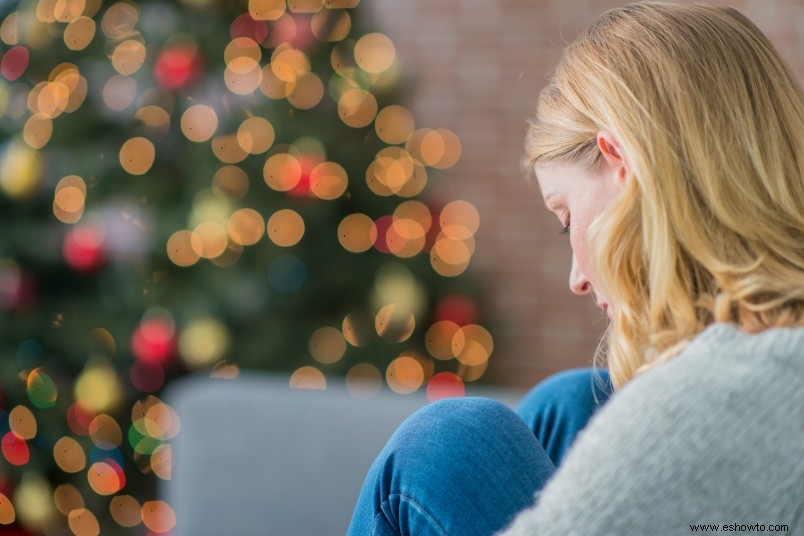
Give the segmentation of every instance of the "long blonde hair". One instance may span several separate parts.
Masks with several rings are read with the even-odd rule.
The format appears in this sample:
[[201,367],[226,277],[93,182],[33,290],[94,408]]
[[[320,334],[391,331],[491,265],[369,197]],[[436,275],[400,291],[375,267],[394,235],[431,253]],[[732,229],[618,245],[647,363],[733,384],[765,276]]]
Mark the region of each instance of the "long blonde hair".
[[624,385],[633,376],[678,354],[694,336],[712,322],[734,322],[751,333],[775,326],[804,325],[804,92],[766,36],[738,11],[723,7],[646,2],[608,11],[567,48],[547,87],[543,90],[525,142],[528,165],[545,162],[579,162],[593,168],[601,157],[594,138],[601,129],[609,130],[620,143],[630,171],[623,193],[595,221],[586,235],[593,269],[616,308],[598,354],[606,357],[615,387]]

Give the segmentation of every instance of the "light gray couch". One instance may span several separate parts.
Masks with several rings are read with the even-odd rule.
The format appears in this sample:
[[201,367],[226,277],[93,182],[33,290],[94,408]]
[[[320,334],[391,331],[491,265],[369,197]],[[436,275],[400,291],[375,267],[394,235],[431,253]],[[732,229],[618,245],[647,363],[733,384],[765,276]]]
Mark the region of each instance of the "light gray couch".
[[[253,535],[306,536],[344,535],[358,493],[371,462],[399,424],[410,414],[427,402],[423,393],[403,396],[385,390],[370,400],[356,400],[342,385],[329,385],[326,391],[306,391],[289,389],[287,377],[264,375],[245,375],[233,380],[220,380],[198,377],[185,378],[175,383],[165,394],[165,400],[177,410],[182,430],[172,442],[174,465],[172,478],[161,486],[160,494],[176,511],[175,536],[249,536]],[[513,406],[521,394],[502,390],[473,389],[471,385],[466,395],[491,397]]]

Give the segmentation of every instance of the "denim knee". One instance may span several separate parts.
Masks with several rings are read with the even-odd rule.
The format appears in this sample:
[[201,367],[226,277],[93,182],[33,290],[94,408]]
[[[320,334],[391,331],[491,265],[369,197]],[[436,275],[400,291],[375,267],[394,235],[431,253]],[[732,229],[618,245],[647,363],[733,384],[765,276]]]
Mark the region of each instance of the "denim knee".
[[578,434],[586,425],[596,411],[606,402],[613,390],[607,370],[598,369],[573,369],[556,374],[541,382],[527,394],[517,408],[517,412],[547,452],[553,462],[558,465]]
[[356,514],[355,528],[382,523],[401,534],[491,534],[505,526],[518,511],[532,504],[534,495],[552,474],[555,468],[533,434],[510,408],[496,401],[482,398],[456,398],[440,400],[424,407],[408,418],[392,437],[370,471],[365,497],[359,504],[358,510],[366,513]]

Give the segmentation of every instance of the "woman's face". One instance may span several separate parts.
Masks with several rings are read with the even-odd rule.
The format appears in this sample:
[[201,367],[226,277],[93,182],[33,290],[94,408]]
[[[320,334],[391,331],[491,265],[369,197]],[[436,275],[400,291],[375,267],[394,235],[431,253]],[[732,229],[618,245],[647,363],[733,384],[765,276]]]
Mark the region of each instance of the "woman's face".
[[592,221],[610,205],[621,191],[624,183],[624,167],[622,161],[600,158],[598,168],[590,170],[576,163],[538,163],[535,169],[538,182],[547,208],[556,216],[569,237],[573,255],[569,278],[569,285],[572,292],[579,295],[593,295],[598,306],[611,318],[611,304],[596,280],[595,274],[591,272],[586,243],[587,231]]

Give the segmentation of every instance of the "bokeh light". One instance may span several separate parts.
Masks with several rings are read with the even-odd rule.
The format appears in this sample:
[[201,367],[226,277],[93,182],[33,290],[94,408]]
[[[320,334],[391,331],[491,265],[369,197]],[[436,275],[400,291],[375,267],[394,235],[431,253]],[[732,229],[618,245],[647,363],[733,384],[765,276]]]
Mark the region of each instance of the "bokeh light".
[[331,364],[339,361],[343,356],[346,350],[346,342],[341,331],[333,327],[326,326],[316,330],[310,337],[308,345],[310,353],[317,362],[324,364]]
[[179,350],[183,361],[192,368],[198,368],[211,365],[221,359],[229,348],[230,338],[228,331],[222,323],[210,316],[192,321],[182,332],[179,339]]
[[141,137],[135,137],[126,141],[122,146],[120,150],[119,157],[120,163],[124,170],[133,175],[143,175],[149,171],[154,162],[155,156],[155,148],[152,142],[145,138]]
[[345,379],[347,391],[356,398],[361,399],[370,399],[378,395],[382,388],[382,375],[376,366],[369,363],[360,363],[350,368],[346,375]]
[[375,129],[379,137],[385,142],[392,145],[404,143],[412,134],[415,126],[413,115],[407,108],[399,105],[391,105],[382,109],[378,114],[375,121]]
[[200,260],[200,255],[194,249],[192,239],[193,233],[188,230],[180,230],[172,234],[167,243],[167,254],[171,261],[178,266],[183,267],[191,266]]
[[213,192],[221,198],[236,201],[242,199],[248,191],[250,186],[248,176],[242,168],[235,166],[223,166],[216,171],[212,180],[212,186]]
[[415,319],[413,314],[404,307],[396,303],[392,303],[385,306],[378,312],[375,318],[375,328],[378,335],[384,339],[396,342],[403,342],[410,338],[415,327]]
[[39,369],[35,369],[28,374],[26,385],[28,398],[33,405],[38,408],[49,408],[55,405],[58,395],[56,384],[48,374]]
[[2,439],[2,452],[4,457],[9,464],[16,466],[26,465],[30,458],[30,451],[27,443],[12,432],[7,432]]
[[355,253],[359,253],[367,251],[373,246],[376,239],[377,230],[373,220],[365,214],[356,213],[345,217],[340,223],[338,229],[338,239],[342,247],[348,251]]
[[374,319],[365,313],[357,311],[347,314],[342,323],[342,332],[345,339],[353,346],[358,347],[363,346],[373,339],[374,329]]
[[187,139],[197,142],[204,142],[210,139],[214,135],[218,125],[218,118],[214,109],[207,105],[202,104],[198,104],[189,107],[182,115],[181,122],[181,126],[182,132]]
[[327,383],[324,374],[316,368],[311,366],[303,366],[294,371],[289,380],[290,387],[296,389],[319,390],[325,390]]
[[33,113],[26,122],[23,131],[23,139],[29,146],[35,149],[40,149],[46,145],[52,136],[53,128],[53,123],[51,119],[40,113]]
[[244,160],[249,154],[239,145],[237,134],[227,134],[214,137],[211,142],[213,154],[223,163],[232,164],[238,163]]
[[12,499],[19,523],[34,530],[41,530],[50,524],[57,513],[53,499],[53,492],[48,482],[39,473],[30,470],[24,472],[14,492]]
[[242,122],[237,131],[237,141],[240,146],[246,153],[253,154],[258,154],[266,152],[273,144],[275,137],[274,129],[270,122],[266,119],[261,117],[250,117]]
[[122,399],[122,387],[118,376],[114,368],[106,360],[97,360],[89,362],[77,379],[74,385],[74,394],[77,402],[96,413],[101,413],[112,410],[120,404]]
[[304,235],[305,229],[304,219],[295,211],[291,209],[282,209],[272,214],[267,223],[267,233],[269,238],[274,244],[284,247],[290,247],[298,244]]
[[63,39],[67,48],[76,51],[82,50],[89,46],[95,36],[96,30],[96,26],[95,22],[92,18],[81,16],[70,22],[64,30]]
[[142,522],[142,518],[141,507],[137,499],[130,495],[118,495],[111,500],[109,504],[110,513],[115,522],[121,526],[127,528],[135,527]]
[[249,0],[248,5],[249,13],[254,20],[275,20],[279,18],[285,13],[286,5],[285,0]]
[[16,518],[16,514],[12,503],[10,499],[4,494],[0,492],[0,525],[8,525],[14,522]]
[[96,494],[105,496],[115,494],[123,487],[125,483],[124,479],[121,479],[122,474],[113,460],[107,459],[107,461],[94,463],[87,471],[87,477],[89,485]]
[[53,210],[54,214],[59,221],[70,224],[78,222],[82,217],[84,210],[86,198],[86,184],[82,177],[75,175],[69,175],[62,178],[57,185],[54,193]]
[[352,24],[351,17],[347,11],[321,10],[314,14],[311,20],[311,30],[316,38],[322,41],[340,41],[344,39],[349,35]]
[[133,39],[128,39],[117,45],[112,54],[112,64],[117,72],[122,75],[127,76],[131,75],[141,68],[145,61],[146,51],[145,46],[140,41]]
[[12,432],[19,438],[25,440],[31,440],[37,435],[37,422],[35,417],[29,408],[20,405],[15,407],[9,412],[8,419],[9,426]]
[[70,512],[68,516],[68,521],[69,527],[75,536],[96,536],[100,534],[100,526],[98,521],[94,514],[89,510],[85,508],[78,508]]
[[465,385],[462,379],[457,375],[451,372],[441,372],[434,375],[427,384],[426,394],[429,401],[434,401],[446,398],[457,397],[462,397],[466,395]]
[[176,524],[176,517],[175,513],[169,504],[161,500],[149,501],[144,503],[141,510],[142,523],[150,530],[156,533],[166,533],[172,530]]
[[78,442],[71,437],[65,436],[58,440],[53,447],[53,456],[58,467],[63,471],[69,473],[75,473],[83,470],[86,466],[86,456],[84,451]]
[[386,369],[386,381],[390,389],[399,394],[409,394],[418,390],[423,384],[425,380],[425,372],[423,367],[419,360],[412,356],[403,354],[391,362]]
[[363,89],[355,89],[346,90],[338,101],[338,109],[341,120],[347,125],[351,127],[358,128],[369,125],[374,120],[378,110],[378,105],[376,99],[373,94]]
[[254,209],[244,208],[234,212],[229,219],[227,226],[228,233],[231,240],[240,245],[251,245],[255,244],[261,239],[265,232],[265,222],[261,215]]
[[85,507],[85,503],[80,491],[73,484],[60,484],[54,489],[53,500],[58,511],[65,516],[68,516],[71,511],[83,508]]
[[363,36],[357,41],[354,52],[357,64],[365,71],[371,73],[380,73],[390,68],[395,60],[396,52],[392,41],[386,36],[379,33],[370,33]]

